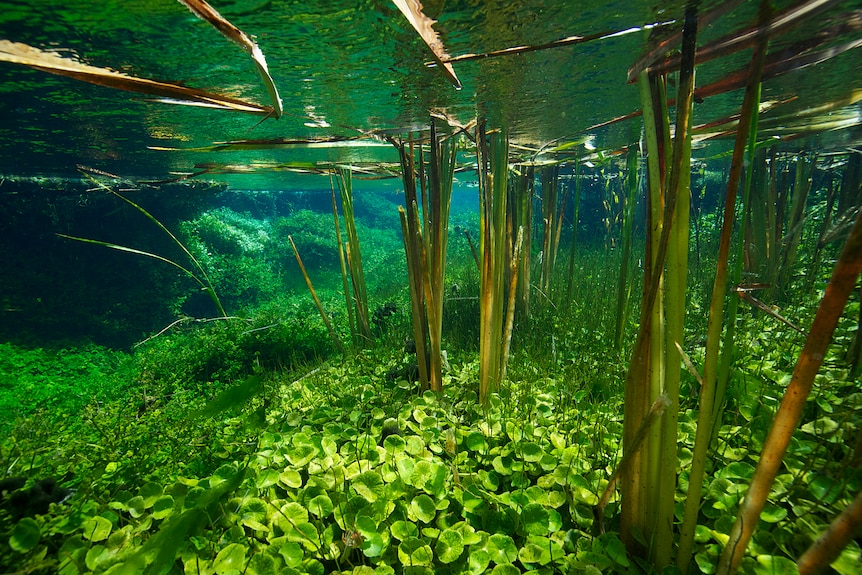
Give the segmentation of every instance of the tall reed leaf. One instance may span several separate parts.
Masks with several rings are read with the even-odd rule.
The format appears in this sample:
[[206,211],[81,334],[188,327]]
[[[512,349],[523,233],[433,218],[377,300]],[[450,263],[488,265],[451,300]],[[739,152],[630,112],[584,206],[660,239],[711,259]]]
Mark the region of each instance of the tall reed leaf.
[[105,68],[101,68],[81,63],[73,59],[60,56],[56,53],[42,50],[22,43],[0,40],[0,61],[26,65],[45,72],[72,78],[101,86],[163,98],[168,103],[208,107],[260,115],[269,115],[273,113],[272,108],[242,100],[175,84],[134,77]]
[[258,46],[248,35],[228,21],[215,9],[203,0],[177,0],[188,7],[194,14],[214,27],[228,39],[236,43],[247,53],[251,56],[263,81],[273,103],[273,114],[277,119],[283,114],[282,102],[268,68],[264,55]]

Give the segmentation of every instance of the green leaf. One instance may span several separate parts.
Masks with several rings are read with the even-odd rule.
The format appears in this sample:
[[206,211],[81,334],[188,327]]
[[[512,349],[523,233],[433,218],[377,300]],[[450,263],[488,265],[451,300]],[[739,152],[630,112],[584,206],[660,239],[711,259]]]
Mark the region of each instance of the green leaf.
[[302,547],[297,543],[288,541],[281,545],[278,550],[279,554],[283,557],[288,567],[298,567],[302,562],[304,558],[304,552]]
[[245,572],[246,575],[277,575],[277,565],[275,559],[270,555],[263,553],[257,553],[251,557]]
[[450,528],[443,531],[440,535],[435,546],[435,552],[438,559],[443,563],[450,563],[458,559],[464,550],[464,543],[460,532]]
[[290,447],[286,454],[287,459],[289,460],[291,464],[297,467],[302,467],[306,465],[317,456],[317,451],[315,447],[311,445],[295,445]]
[[522,456],[524,460],[530,462],[537,462],[541,459],[543,452],[541,446],[533,442],[526,442],[521,445]]
[[402,564],[407,567],[414,566],[428,566],[432,564],[433,560],[433,553],[429,545],[419,538],[411,537],[401,542],[398,548],[398,557]]
[[497,564],[502,564],[513,563],[518,557],[518,550],[512,538],[508,535],[496,533],[489,537],[485,547],[490,557],[490,560]]
[[410,508],[414,515],[421,521],[425,523],[430,523],[434,518],[436,514],[436,507],[434,502],[427,494],[420,494],[411,500]]
[[831,504],[835,502],[841,494],[842,490],[842,482],[829,477],[823,474],[818,473],[809,475],[809,488],[816,499],[825,504]]
[[536,563],[543,565],[551,561],[551,554],[548,550],[533,543],[527,543],[518,552],[518,559],[520,559],[521,563]]
[[96,544],[89,549],[85,557],[85,566],[92,571],[96,571],[101,563],[104,559],[103,555],[110,555],[110,554],[103,545]]
[[786,508],[771,504],[767,504],[761,513],[760,519],[768,523],[777,523],[787,517],[788,513]]
[[383,480],[377,471],[366,471],[355,477],[352,482],[353,487],[357,493],[368,501],[373,503],[383,494]]
[[415,523],[401,520],[394,521],[390,528],[391,536],[402,541],[410,537],[415,537],[419,535],[419,530]]
[[217,555],[213,563],[213,567],[218,575],[238,575],[244,571],[246,563],[246,554],[248,550],[246,546],[238,543],[232,543],[223,548]]
[[111,532],[113,526],[109,520],[100,516],[89,518],[82,526],[83,536],[87,539],[94,542],[107,539]]
[[480,549],[470,548],[468,555],[468,567],[471,573],[477,575],[485,573],[486,570],[490,562],[490,557],[487,551]]
[[174,503],[174,498],[170,495],[163,495],[155,501],[153,508],[153,517],[158,520],[167,517],[173,512]]
[[523,528],[526,534],[542,536],[549,534],[549,515],[547,510],[542,505],[531,503],[523,508],[520,515]]
[[629,567],[630,563],[627,556],[625,546],[616,534],[605,534],[601,536],[602,543],[608,556],[615,562],[623,567]]
[[139,494],[143,499],[144,507],[148,509],[153,506],[155,502],[163,493],[163,485],[151,482],[141,487]]
[[21,553],[25,553],[29,551],[37,545],[41,536],[40,526],[33,518],[25,517],[18,522],[13,530],[9,540],[9,545],[13,550]]
[[801,430],[812,435],[818,436],[831,434],[837,431],[840,426],[836,421],[828,417],[824,417],[815,421],[807,423],[801,426]]
[[145,503],[143,497],[137,496],[132,498],[126,502],[126,506],[130,514],[134,518],[138,518],[142,516],[145,512]]
[[758,564],[754,566],[754,570],[757,575],[798,575],[799,571],[796,563],[785,557],[766,555],[758,555],[756,559]]
[[322,494],[313,498],[307,503],[307,507],[310,512],[319,518],[325,518],[333,512],[334,507],[330,497],[324,494]]
[[287,469],[279,475],[279,481],[286,486],[293,489],[299,489],[302,485],[302,479],[300,474],[297,470],[291,469]]
[[383,446],[387,452],[388,455],[393,456],[397,453],[400,453],[404,451],[406,447],[406,442],[400,435],[394,434],[386,437],[383,443]]
[[252,529],[264,531],[269,529],[262,524],[267,521],[267,506],[265,502],[258,498],[252,498],[245,502],[240,510],[241,520],[242,524]]
[[487,453],[488,447],[485,437],[481,432],[472,432],[464,438],[464,444],[469,451],[478,452],[482,454]]
[[733,462],[728,465],[717,472],[716,476],[723,479],[737,479],[750,480],[754,472],[754,466],[744,462]]

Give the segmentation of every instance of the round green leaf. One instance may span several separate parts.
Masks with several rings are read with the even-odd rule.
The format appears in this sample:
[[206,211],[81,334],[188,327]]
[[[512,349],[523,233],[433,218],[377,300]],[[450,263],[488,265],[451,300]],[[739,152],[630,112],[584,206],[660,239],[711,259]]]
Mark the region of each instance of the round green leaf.
[[403,452],[406,447],[406,442],[400,435],[394,434],[386,437],[383,443],[383,446],[389,455],[393,456],[397,453]]
[[294,568],[300,565],[304,558],[304,552],[302,548],[298,543],[292,542],[287,542],[279,547],[278,551],[285,561],[288,566]]
[[277,567],[275,559],[270,555],[263,553],[257,553],[251,557],[245,572],[246,575],[276,575],[277,571]]
[[452,529],[446,529],[440,535],[435,546],[435,552],[438,559],[443,563],[450,563],[458,559],[462,553],[464,548],[463,539],[460,532]]
[[309,511],[316,516],[320,518],[326,517],[332,513],[334,508],[334,507],[332,502],[328,495],[322,494],[311,499],[307,505]]
[[287,469],[279,475],[279,481],[286,486],[290,488],[297,489],[302,486],[302,479],[300,474],[297,470],[291,469]]
[[410,537],[414,537],[418,536],[419,532],[418,528],[415,523],[401,520],[393,522],[390,528],[391,535],[397,539],[402,541]]
[[520,569],[511,564],[497,564],[491,572],[491,575],[520,575],[521,573]]
[[528,534],[542,536],[549,534],[549,517],[548,510],[541,505],[534,503],[530,503],[523,508],[521,514],[521,520],[524,531]]
[[507,535],[497,533],[490,536],[485,547],[489,555],[491,561],[497,564],[502,564],[513,563],[518,557],[518,550],[512,538]]
[[9,540],[9,544],[12,549],[18,552],[24,553],[32,549],[39,542],[41,535],[40,527],[34,519],[26,517],[18,522],[13,530]]
[[291,464],[297,467],[302,467],[306,465],[317,455],[317,451],[314,446],[305,444],[290,446],[286,454],[287,459],[289,460]]
[[157,499],[153,505],[153,517],[156,519],[162,519],[172,513],[174,505],[174,498],[170,495],[163,495]]
[[109,520],[100,516],[95,516],[84,522],[82,526],[83,536],[87,539],[94,542],[107,539],[113,527]]
[[777,523],[787,517],[788,513],[786,508],[771,504],[767,504],[761,513],[760,519],[768,523]]
[[416,566],[427,566],[432,564],[433,558],[433,553],[430,546],[424,541],[418,538],[413,537],[402,541],[398,548],[398,558],[405,567]]
[[425,523],[430,523],[434,518],[436,514],[436,507],[434,502],[427,494],[421,494],[413,498],[410,506],[411,510],[419,520]]
[[245,569],[247,548],[244,544],[232,543],[223,548],[217,555],[213,563],[213,568],[218,575],[238,575]]
[[126,506],[130,514],[133,518],[137,518],[142,516],[145,512],[145,503],[143,497],[137,496],[132,498],[126,502]]
[[488,553],[485,549],[481,549],[470,548],[468,555],[468,565],[470,572],[477,575],[485,573],[490,562],[490,557]]
[[374,471],[367,471],[360,474],[353,479],[352,485],[357,494],[361,496],[368,501],[373,503],[378,499],[383,492],[383,481],[380,475]]
[[542,455],[542,448],[537,444],[533,442],[524,442],[521,446],[522,455],[524,460],[530,462],[537,462],[541,459]]

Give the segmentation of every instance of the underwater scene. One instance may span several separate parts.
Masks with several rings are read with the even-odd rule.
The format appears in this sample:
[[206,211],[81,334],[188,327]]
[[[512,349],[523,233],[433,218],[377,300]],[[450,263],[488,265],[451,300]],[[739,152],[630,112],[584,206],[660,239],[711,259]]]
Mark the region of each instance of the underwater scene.
[[74,0],[0,1],[0,573],[245,575],[404,574],[862,574],[862,1],[825,0]]

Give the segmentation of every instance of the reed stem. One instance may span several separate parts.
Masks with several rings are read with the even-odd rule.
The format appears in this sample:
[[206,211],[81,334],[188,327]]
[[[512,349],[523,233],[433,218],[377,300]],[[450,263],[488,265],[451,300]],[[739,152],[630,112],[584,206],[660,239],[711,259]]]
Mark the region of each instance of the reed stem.
[[750,74],[743,100],[732,159],[725,204],[724,218],[719,243],[719,248],[709,313],[703,378],[704,384],[700,391],[698,421],[683,522],[680,530],[677,566],[683,575],[687,573],[692,557],[692,550],[700,505],[707,453],[714,426],[713,416],[716,393],[716,379],[728,270],[728,263],[731,236],[734,224],[735,207],[750,125],[758,110],[755,105],[766,49],[767,39],[761,38],[753,52],[750,67]]
[[303,263],[299,253],[291,236],[289,234],[288,238],[294,253],[296,259],[311,295],[331,338],[341,353],[344,354],[345,350],[332,325],[326,313]]

